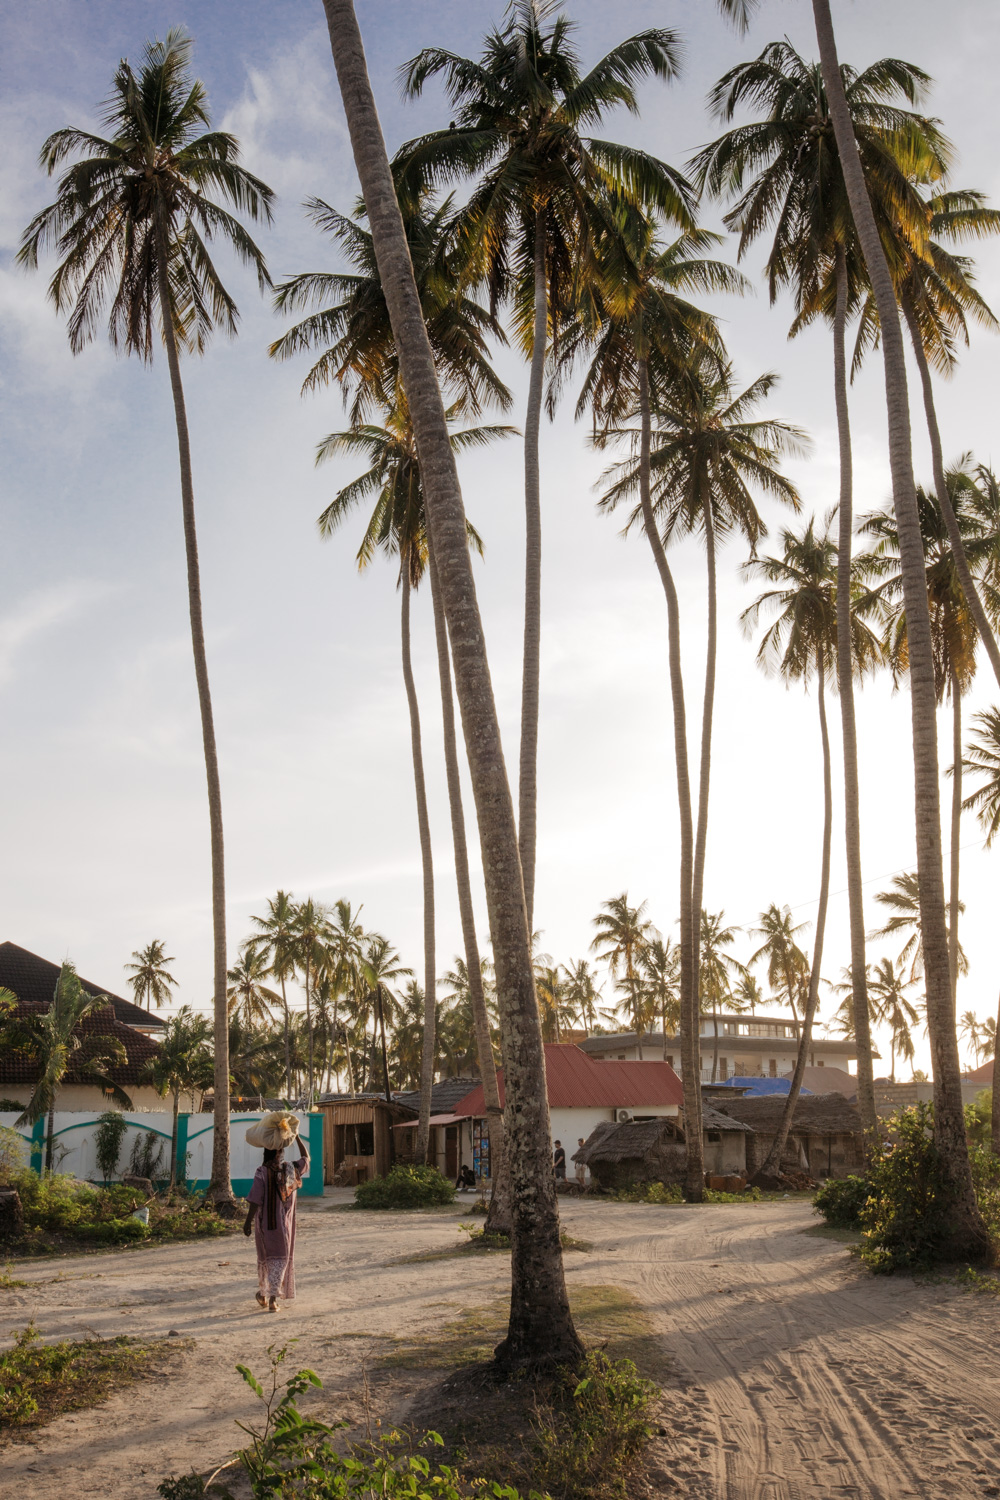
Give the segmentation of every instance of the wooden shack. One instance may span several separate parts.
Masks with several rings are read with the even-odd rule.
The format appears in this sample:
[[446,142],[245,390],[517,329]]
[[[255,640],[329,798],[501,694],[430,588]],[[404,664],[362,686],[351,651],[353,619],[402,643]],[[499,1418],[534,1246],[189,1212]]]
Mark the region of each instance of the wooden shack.
[[318,1102],[324,1113],[324,1180],[327,1185],[355,1186],[376,1176],[384,1176],[395,1162],[412,1159],[412,1132],[394,1133],[393,1125],[413,1119],[414,1111],[406,1106],[388,1102],[383,1096],[360,1095],[354,1096],[328,1096]]
[[[687,1151],[682,1125],[677,1118],[655,1118],[624,1123],[600,1122],[571,1160],[588,1166],[594,1183],[607,1190],[616,1190],[636,1183],[659,1182],[670,1184],[683,1182],[686,1173]],[[709,1176],[735,1176],[744,1172],[746,1164],[746,1145],[751,1133],[745,1125],[703,1105],[704,1148],[706,1171]]]

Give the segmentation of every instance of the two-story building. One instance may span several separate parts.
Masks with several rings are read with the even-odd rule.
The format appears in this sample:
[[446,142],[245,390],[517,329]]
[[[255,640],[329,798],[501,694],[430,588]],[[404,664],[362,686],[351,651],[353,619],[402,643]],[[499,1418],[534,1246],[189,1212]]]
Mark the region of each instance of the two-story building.
[[[798,1026],[786,1016],[750,1015],[721,1012],[702,1016],[700,1027],[700,1065],[702,1082],[723,1081],[732,1077],[783,1077],[794,1069],[798,1048]],[[656,1032],[643,1033],[627,1032],[592,1036],[577,1045],[596,1061],[665,1061],[679,1074],[683,1073],[680,1037]],[[849,1065],[858,1055],[854,1040],[813,1035],[807,1062],[809,1068],[833,1067],[850,1072]]]

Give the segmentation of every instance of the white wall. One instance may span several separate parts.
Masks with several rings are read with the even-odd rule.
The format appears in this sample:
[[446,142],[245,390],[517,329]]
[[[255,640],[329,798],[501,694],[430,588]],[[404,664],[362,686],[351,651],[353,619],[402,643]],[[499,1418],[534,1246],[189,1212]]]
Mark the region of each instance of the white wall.
[[[57,1108],[63,1112],[81,1112],[92,1111],[96,1115],[116,1106],[96,1085],[61,1085],[57,1093]],[[164,1099],[150,1086],[133,1086],[125,1090],[133,1104],[134,1112],[146,1112],[161,1113],[164,1109]],[[33,1085],[3,1085],[2,1097],[13,1100],[19,1100],[26,1105],[32,1096]]]
[[[54,1114],[55,1146],[54,1166],[56,1170],[86,1181],[101,1181],[101,1174],[97,1165],[95,1139],[98,1114],[87,1111],[59,1111]],[[156,1130],[164,1138],[164,1174],[169,1173],[169,1149],[171,1126],[171,1113],[161,1112],[128,1112],[123,1115],[130,1127],[123,1141],[119,1157],[119,1174],[129,1171],[128,1164],[133,1142],[140,1131]],[[18,1115],[4,1112],[0,1117],[0,1124],[12,1128]],[[33,1134],[30,1126],[18,1131],[27,1144]],[[36,1155],[33,1165],[38,1166],[40,1158]]]

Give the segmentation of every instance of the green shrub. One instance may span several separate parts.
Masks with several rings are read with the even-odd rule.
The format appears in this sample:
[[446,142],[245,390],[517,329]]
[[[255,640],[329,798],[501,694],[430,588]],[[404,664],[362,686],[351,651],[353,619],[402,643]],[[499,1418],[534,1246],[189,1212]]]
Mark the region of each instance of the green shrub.
[[628,1500],[630,1471],[651,1433],[650,1414],[657,1387],[640,1376],[630,1359],[612,1360],[598,1350],[588,1354],[581,1370],[561,1372],[547,1398],[538,1402],[533,1423],[535,1441],[530,1460],[530,1476],[534,1494],[536,1487],[557,1500]]
[[0,1183],[6,1184],[23,1171],[24,1153],[24,1142],[22,1136],[16,1131],[7,1127],[0,1127]]
[[861,1211],[872,1191],[867,1178],[854,1175],[842,1180],[831,1179],[814,1194],[813,1206],[831,1227],[846,1228],[859,1228]]
[[150,1221],[148,1227],[132,1216],[137,1202],[136,1190],[120,1183],[97,1189],[81,1183],[70,1177],[54,1174],[42,1178],[24,1169],[13,1179],[22,1200],[26,1233],[36,1238],[48,1234],[62,1235],[83,1243],[98,1245],[132,1244],[143,1241],[226,1235],[228,1228],[202,1199],[167,1208],[154,1201],[150,1206]]
[[69,1231],[74,1237],[97,1244],[120,1244],[131,1243],[150,1238],[151,1229],[139,1219],[130,1216],[122,1219],[110,1219],[97,1222],[86,1222],[76,1225]]
[[898,1112],[888,1122],[891,1138],[871,1160],[868,1172],[869,1194],[858,1215],[862,1230],[861,1259],[877,1274],[926,1269],[946,1259],[950,1235],[948,1194],[937,1148],[933,1140],[933,1110],[930,1104],[922,1103]]
[[385,1177],[375,1177],[357,1186],[355,1190],[355,1207],[368,1209],[405,1209],[453,1203],[455,1199],[455,1188],[435,1167],[395,1165]]
[[754,1202],[761,1201],[762,1195],[760,1188],[748,1185],[746,1189],[739,1192],[733,1193],[722,1190],[713,1190],[705,1188],[703,1201],[707,1203],[719,1203]]
[[678,1183],[666,1184],[659,1181],[634,1183],[615,1192],[614,1196],[617,1201],[637,1203],[662,1204],[680,1203],[684,1200],[681,1187]]
[[988,1147],[991,1143],[992,1125],[992,1088],[987,1088],[979,1093],[971,1104],[965,1106],[964,1114],[967,1133],[971,1144]]
[[[266,1390],[246,1365],[236,1367],[265,1408],[261,1427],[240,1424],[251,1441],[237,1456],[254,1500],[356,1500],[377,1495],[382,1500],[464,1500],[470,1491],[455,1469],[430,1461],[421,1450],[443,1446],[441,1438],[432,1431],[415,1440],[392,1430],[369,1443],[342,1453],[333,1445],[338,1428],[302,1414],[295,1405],[304,1393],[323,1384],[312,1370],[300,1370],[282,1383],[280,1369],[288,1348],[271,1354],[271,1373]],[[232,1500],[232,1492],[223,1485],[193,1474],[163,1480],[156,1491],[165,1500],[195,1500],[212,1494]],[[474,1493],[495,1500],[521,1500],[514,1488],[478,1481]]]
[[97,1162],[102,1177],[106,1186],[117,1172],[119,1158],[124,1137],[128,1129],[128,1123],[121,1112],[116,1110],[110,1110],[103,1113],[98,1119],[95,1137],[95,1146]]

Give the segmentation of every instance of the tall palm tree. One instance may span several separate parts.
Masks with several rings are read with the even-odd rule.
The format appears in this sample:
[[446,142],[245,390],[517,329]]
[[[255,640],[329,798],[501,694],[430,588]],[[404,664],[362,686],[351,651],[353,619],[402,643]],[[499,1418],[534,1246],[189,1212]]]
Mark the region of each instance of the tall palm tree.
[[918,1010],[906,993],[915,983],[912,977],[907,978],[904,972],[905,960],[901,957],[894,961],[885,957],[873,966],[869,982],[873,1016],[877,1023],[888,1026],[890,1031],[891,1066],[890,1081],[895,1083],[895,1066],[897,1054],[905,1061],[912,1063],[915,1051],[910,1029],[920,1020]]
[[637,1034],[639,1060],[642,1061],[642,1043],[644,1007],[641,1002],[641,964],[647,945],[658,935],[651,921],[645,915],[648,902],[642,901],[636,906],[629,906],[627,891],[603,903],[592,923],[597,932],[590,946],[598,960],[605,963],[629,1011],[631,1023]]
[[[360,974],[367,988],[366,1002],[373,1024],[373,1052],[377,1052],[380,1040],[384,1052],[386,1044],[386,1023],[400,1007],[400,998],[395,987],[401,979],[413,979],[413,970],[402,964],[399,954],[387,938],[380,934],[374,933],[368,935],[361,955]],[[426,1036],[427,1014],[425,996],[425,1032],[423,1042],[423,1058],[427,1052]],[[384,1080],[387,1096],[390,1088],[387,1072]],[[421,1074],[421,1087],[422,1093],[425,1068],[422,1061]],[[436,1021],[436,1007],[431,1022],[433,1028]]]
[[[707,565],[707,645],[702,720],[697,824],[694,837],[691,894],[693,912],[701,912],[707,842],[717,645],[717,546],[736,531],[755,549],[766,530],[753,498],[756,490],[799,509],[798,489],[777,467],[781,454],[804,451],[805,439],[799,429],[776,419],[755,419],[754,410],[776,385],[775,375],[763,374],[741,392],[734,391],[729,367],[717,372],[702,358],[668,389],[655,394],[652,441],[649,460],[654,514],[665,539],[675,539],[699,530],[705,541]],[[612,468],[600,508],[611,511],[637,490],[642,460],[630,459]],[[698,972],[698,929],[693,930],[695,968]],[[629,525],[638,523],[642,505],[631,514]]]
[[[838,647],[838,551],[829,533],[817,534],[813,518],[802,533],[782,532],[782,557],[753,558],[744,565],[745,576],[763,579],[771,585],[741,616],[748,631],[765,615],[775,617],[763,635],[757,654],[757,663],[767,671],[776,670],[786,683],[816,681],[822,759],[823,825],[819,899],[808,990],[794,1071],[779,1127],[759,1174],[763,1177],[776,1176],[799,1096],[817,1009],[829,894],[832,829],[832,769],[825,700],[826,682],[836,663]],[[855,609],[849,622],[852,673],[873,669],[882,659],[881,643]]]
[[360,920],[361,906],[355,911],[349,901],[340,897],[333,905],[328,915],[323,957],[325,973],[329,978],[335,1001],[332,1029],[335,1036],[342,1034],[350,1095],[355,1095],[353,1067],[347,1028],[339,1024],[339,1003],[342,997],[350,1001],[358,1001],[363,988],[361,967],[366,935]]
[[573,1018],[584,1030],[585,1036],[596,1025],[599,1005],[603,997],[600,989],[596,982],[596,975],[588,959],[571,960],[562,968],[565,976],[564,991],[567,1005],[572,1008]]
[[[792,334],[821,312],[833,325],[834,383],[840,452],[839,569],[840,618],[843,622],[837,659],[845,774],[845,821],[852,958],[858,992],[863,992],[866,970],[856,729],[849,635],[853,486],[845,342],[846,319],[868,292],[867,273],[853,221],[820,64],[806,62],[788,41],[768,45],[758,58],[736,65],[712,89],[708,103],[717,119],[730,123],[739,107],[751,104],[759,117],[726,133],[694,158],[698,181],[712,192],[737,199],[724,221],[740,233],[739,257],[771,226],[775,229],[765,268],[772,305],[783,287],[792,288],[798,313]],[[929,80],[920,69],[896,59],[882,59],[860,73],[844,65],[839,71],[868,188],[882,224],[920,222],[921,204],[905,170],[917,158],[936,160],[939,139],[934,124],[892,102],[899,98],[912,103]],[[867,1131],[876,1129],[871,1046],[865,1005],[859,1024],[859,1105]]]
[[[919,894],[919,880],[916,871],[892,877],[888,890],[877,893],[874,899],[890,913],[885,925],[869,933],[869,938],[876,939],[901,937],[904,941],[898,958],[910,961],[910,979],[917,980],[925,975],[922,938],[922,907]],[[960,942],[957,946],[958,971],[962,975],[968,971],[967,959]],[[960,904],[959,912],[964,911],[964,904]]]
[[399,358],[401,376],[420,453],[430,542],[438,567],[478,821],[501,1019],[512,1209],[511,1303],[507,1334],[494,1355],[503,1368],[578,1362],[583,1351],[568,1307],[555,1187],[550,1168],[551,1138],[544,1063],[516,825],[468,545],[467,522],[431,345],[427,333],[352,0],[324,0],[332,53]]
[[[930,610],[937,702],[950,698],[952,706],[953,789],[951,824],[951,858],[948,930],[954,1010],[958,973],[960,822],[962,807],[962,696],[969,691],[976,668],[976,651],[979,635],[938,496],[917,488],[917,497],[925,557],[926,586]],[[859,531],[875,541],[871,552],[859,558],[858,567],[869,581],[885,611],[890,660],[896,682],[909,671],[909,635],[902,597],[899,539],[893,514],[878,511],[864,518]],[[966,455],[944,478],[962,540],[964,559],[974,572],[994,571],[1000,562],[1000,535],[983,524],[970,501],[976,486],[970,455]]]
[[266,915],[262,917],[251,915],[250,919],[255,929],[252,942],[267,958],[269,974],[280,984],[283,1021],[285,1068],[285,1095],[290,1100],[292,1093],[291,1067],[290,1016],[287,995],[287,982],[294,977],[296,970],[295,904],[292,894],[278,889],[275,898],[268,898]]
[[302,973],[305,991],[305,1021],[308,1062],[306,1100],[306,1108],[311,1110],[313,1106],[315,1077],[314,1039],[312,1017],[312,995],[323,961],[323,950],[327,936],[328,910],[310,896],[295,906],[292,927],[294,935],[294,949],[297,969]]
[[71,156],[80,156],[62,175],[56,201],[36,215],[22,237],[19,262],[34,268],[40,248],[52,239],[62,257],[48,289],[57,311],[68,310],[70,347],[77,353],[95,336],[104,307],[111,297],[108,333],[113,347],[151,362],[157,337],[162,338],[168,363],[178,442],[190,620],[207,780],[211,836],[215,1035],[215,1123],[210,1198],[231,1203],[229,1151],[224,844],[220,780],[205,644],[189,438],[179,355],[203,352],[216,326],[235,334],[238,312],[208,252],[212,239],[222,239],[256,272],[262,292],[270,283],[263,254],[237,219],[209,195],[212,191],[254,220],[271,220],[271,189],[239,165],[239,147],[233,135],[211,130],[205,86],[190,77],[191,40],[176,28],[164,39],[147,43],[138,77],[125,59],[119,65],[103,118],[112,135],[106,139],[72,126],[52,134],[42,148],[41,163],[50,175]]
[[263,983],[272,973],[267,955],[252,940],[242,945],[238,962],[227,974],[229,985],[227,991],[230,1015],[238,1014],[246,1025],[266,1025],[272,1021],[272,1008],[282,1004],[282,997]]
[[47,1115],[45,1171],[51,1171],[53,1162],[55,1104],[59,1089],[70,1068],[80,1081],[99,1087],[123,1109],[132,1110],[132,1100],[109,1071],[127,1062],[124,1046],[117,1037],[83,1032],[81,1023],[110,1004],[107,995],[92,995],[83,990],[73,964],[67,961],[62,964],[49,1010],[25,1015],[0,1015],[0,1033],[7,1048],[28,1056],[40,1069],[29,1101],[15,1123],[16,1127],[32,1125]]
[[[921,195],[923,218],[914,234],[911,225],[894,221],[891,226],[894,280],[919,372],[930,444],[935,491],[941,503],[944,526],[954,554],[955,567],[970,610],[996,676],[1000,684],[1000,651],[994,633],[997,619],[991,619],[965,552],[962,526],[951,501],[934,398],[931,366],[947,377],[956,367],[955,345],[959,341],[969,344],[968,317],[993,331],[1000,325],[976,287],[973,263],[968,257],[953,254],[940,240],[956,242],[966,237],[984,238],[1000,231],[1000,212],[986,207],[985,195],[971,190],[951,190]],[[867,348],[879,343],[878,312],[869,293],[859,329],[855,359],[857,366]]]
[[460,218],[460,237],[468,274],[488,283],[493,305],[511,297],[519,341],[531,363],[524,443],[526,526],[525,622],[520,762],[519,839],[529,927],[533,924],[536,827],[536,777],[540,654],[541,530],[539,439],[547,342],[558,333],[592,241],[609,227],[604,201],[609,189],[658,209],[686,229],[693,228],[691,190],[682,176],[646,152],[585,136],[615,106],[638,112],[636,88],[647,77],[673,78],[677,69],[677,37],[672,31],[657,27],[627,38],[584,74],[572,37],[573,25],[555,0],[511,0],[503,23],[487,35],[478,61],[438,48],[425,49],[404,68],[405,95],[417,97],[429,79],[441,76],[454,117],[449,129],[433,131],[403,146],[396,159],[405,194],[442,178],[472,177],[477,180]]
[[646,945],[642,954],[641,992],[644,1005],[651,1016],[659,1019],[662,1031],[664,1060],[667,1055],[668,1036],[676,1035],[680,1024],[680,972],[681,946],[668,938],[654,937]]
[[[1000,710],[992,708],[974,716],[975,737],[966,747],[963,765],[966,772],[982,779],[981,784],[972,791],[962,804],[965,809],[974,811],[985,834],[985,847],[990,848],[1000,830]],[[994,1049],[993,1092],[991,1138],[994,1152],[1000,1156],[1000,1066]]]
[[[321,533],[328,537],[362,499],[373,493],[377,500],[358,552],[358,566],[363,571],[378,549],[399,558],[403,674],[410,717],[411,742],[424,886],[424,943],[425,977],[424,1068],[415,1154],[418,1161],[424,1160],[428,1146],[435,1050],[434,1024],[436,983],[433,858],[425,784],[419,710],[412,668],[410,644],[410,598],[412,589],[418,586],[430,559],[419,457],[404,398],[387,416],[383,428],[368,424],[326,437],[319,450],[322,459],[343,451],[363,451],[370,465],[366,472],[338,493],[319,519]],[[479,446],[512,432],[508,427],[480,426],[451,433],[451,442],[455,449]],[[437,642],[442,683],[442,705],[447,729],[451,690],[443,619],[436,613]],[[467,929],[472,909],[467,857],[456,861]],[[461,796],[453,734],[446,737],[446,756],[452,793]],[[453,835],[464,849],[464,818],[452,795]],[[481,553],[481,540],[470,525],[469,540]],[[474,925],[467,938],[475,943]],[[498,1145],[497,1161],[503,1157]]]
[[172,1097],[172,1122],[169,1189],[172,1195],[177,1185],[178,1167],[177,1157],[179,1101],[181,1093],[190,1090],[206,1090],[213,1078],[213,1062],[211,1048],[212,1029],[207,1020],[184,1006],[168,1020],[155,1055],[146,1066],[141,1080],[151,1085],[162,1098],[169,1092]]
[[796,1039],[801,1037],[799,1017],[796,1002],[802,976],[809,973],[809,960],[795,939],[805,930],[807,923],[794,924],[790,908],[773,903],[759,915],[759,927],[749,929],[751,937],[763,939],[762,944],[749,958],[748,968],[765,961],[768,981],[772,991],[783,991],[784,1001],[791,1009]]
[[154,940],[144,948],[134,951],[131,955],[133,962],[124,965],[129,976],[127,981],[137,1005],[151,1010],[153,1003],[159,1008],[171,999],[171,990],[177,982],[165,967],[176,960],[171,956],[165,956],[165,942]]
[[653,512],[650,462],[653,394],[671,388],[698,358],[718,367],[724,354],[715,323],[686,299],[692,291],[742,291],[746,284],[738,272],[701,254],[719,242],[716,235],[694,230],[665,246],[653,220],[619,200],[616,217],[617,236],[600,236],[595,273],[581,289],[579,312],[560,338],[550,396],[581,354],[591,356],[576,409],[578,418],[590,405],[596,445],[602,446],[637,414],[640,427],[630,437],[638,453],[638,485],[642,529],[647,537],[665,596],[668,624],[668,656],[674,736],[674,759],[679,818],[680,993],[685,1115],[693,1124],[688,1133],[688,1194],[700,1198],[704,1175],[697,1052],[696,932],[692,896],[694,840],[677,588]]
[[702,909],[699,948],[699,997],[701,1013],[709,1015],[713,1023],[713,1063],[711,1077],[712,1083],[717,1082],[719,1038],[718,1022],[720,1009],[731,1002],[731,981],[733,977],[742,977],[745,967],[727,951],[735,941],[741,930],[738,926],[724,924],[724,912],[710,913]]

